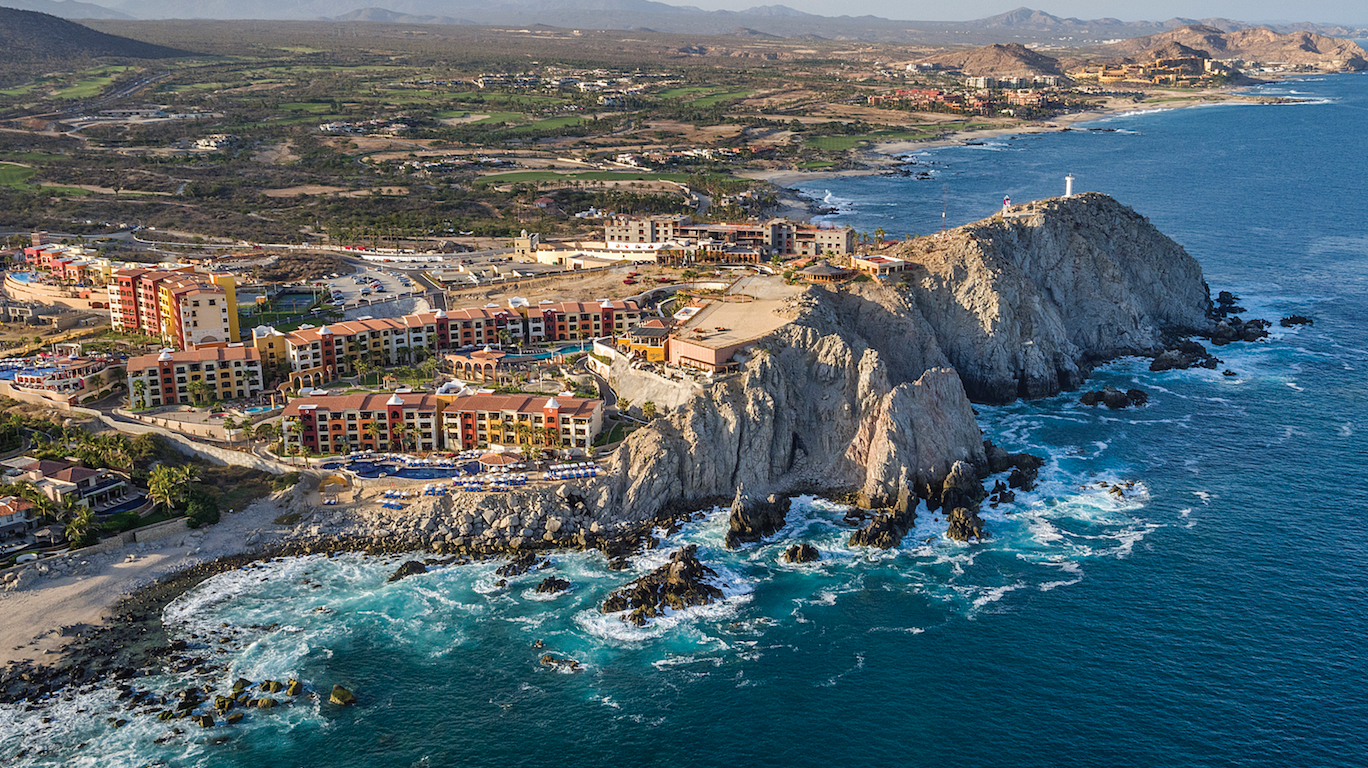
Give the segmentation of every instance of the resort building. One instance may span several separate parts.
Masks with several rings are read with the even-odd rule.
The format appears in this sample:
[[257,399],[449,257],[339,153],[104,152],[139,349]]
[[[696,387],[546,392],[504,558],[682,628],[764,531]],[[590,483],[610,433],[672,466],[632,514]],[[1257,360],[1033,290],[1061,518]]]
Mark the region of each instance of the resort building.
[[852,265],[856,270],[879,279],[884,279],[894,277],[905,271],[908,263],[904,260],[899,258],[877,255],[871,256],[855,256],[852,260]]
[[394,393],[366,393],[304,397],[291,401],[283,411],[282,425],[287,451],[295,446],[306,452],[327,454],[377,450],[412,451],[431,451],[441,448],[441,403],[436,396],[401,391]]
[[0,395],[48,405],[67,406],[96,398],[102,393],[108,394],[115,382],[122,378],[122,365],[111,365],[109,361],[98,358],[63,357],[59,358],[41,357],[33,365],[0,373]]
[[778,218],[754,222],[706,224],[693,224],[687,216],[653,216],[649,217],[618,217],[608,220],[605,226],[605,246],[608,251],[640,250],[655,244],[678,243],[676,248],[658,248],[661,259],[672,249],[693,254],[700,260],[723,260],[718,258],[707,259],[709,255],[739,258],[749,253],[763,258],[800,256],[845,255],[852,253],[855,247],[855,233],[852,227],[829,228]]
[[506,367],[502,360],[507,357],[507,353],[487,347],[481,350],[467,352],[449,353],[445,358],[448,370],[460,380],[468,382],[499,382],[501,374],[505,373]]
[[550,448],[568,448],[589,449],[602,427],[603,400],[519,394],[505,395],[481,392],[458,397],[444,409],[446,447],[450,450],[529,445]]
[[0,497],[0,539],[9,539],[24,536],[36,527],[36,519],[34,515],[35,505],[26,499],[16,496]]
[[264,387],[260,353],[254,348],[239,343],[177,351],[167,349],[156,355],[145,355],[129,359],[127,372],[128,390],[134,407],[150,407],[203,400],[231,400],[252,397],[261,393]]
[[114,330],[141,333],[159,338],[167,345],[183,349],[206,343],[236,342],[240,339],[235,279],[230,273],[196,273],[193,266],[177,266],[165,269],[121,269],[113,272],[108,289],[110,313]]
[[617,337],[616,344],[619,351],[630,356],[650,362],[664,362],[667,358],[667,347],[674,323],[659,319],[653,319],[631,329]]
[[253,330],[253,343],[263,360],[288,361],[292,386],[319,386],[340,376],[357,374],[357,364],[364,360],[377,367],[390,367],[414,362],[422,357],[494,345],[502,346],[588,339],[623,333],[640,321],[643,313],[633,301],[606,301],[598,302],[544,302],[535,306],[485,307],[412,314],[397,318],[363,318],[281,333],[264,325]]
[[66,461],[37,460],[27,457],[4,462],[11,468],[4,474],[3,481],[9,484],[22,481],[31,483],[46,497],[59,504],[68,499],[99,514],[107,514],[142,505],[143,495],[130,487],[128,475],[111,469],[90,469]]
[[798,275],[807,282],[814,284],[833,284],[849,278],[854,274],[852,270],[832,265],[828,261],[824,260],[798,271]]

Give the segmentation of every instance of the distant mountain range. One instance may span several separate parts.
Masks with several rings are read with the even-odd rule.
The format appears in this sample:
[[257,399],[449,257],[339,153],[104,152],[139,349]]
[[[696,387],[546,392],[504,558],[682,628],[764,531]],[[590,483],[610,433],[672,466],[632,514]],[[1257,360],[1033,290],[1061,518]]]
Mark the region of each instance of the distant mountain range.
[[[1368,70],[1368,52],[1352,41],[1302,31],[1279,33],[1264,28],[1244,29],[1227,32],[1205,25],[1191,25],[1153,35],[1137,37],[1082,51],[1073,51],[1067,56],[1069,67],[1087,61],[1133,61],[1148,62],[1160,58],[1196,57],[1218,59],[1236,59],[1312,66],[1322,70]],[[958,69],[968,74],[1001,77],[1064,74],[1066,62],[1014,43],[951,51],[934,56],[924,61]]]
[[[696,7],[643,0],[382,0],[384,7],[373,6],[376,0],[104,0],[102,6],[73,0],[0,0],[8,5],[73,18],[323,20],[408,24],[550,25],[559,27],[597,29],[647,29],[669,33],[722,34],[741,28],[779,37],[799,37],[956,45],[977,45],[991,42],[1091,46],[1198,25],[1229,32],[1252,28],[1254,24],[1228,19],[1171,19],[1159,22],[1064,18],[1027,7],[974,21],[957,22],[892,20],[874,16],[819,16],[781,5],[761,5],[738,11],[706,11]],[[1277,33],[1309,32],[1336,37],[1368,36],[1368,28],[1301,23],[1267,26]]]
[[43,13],[0,7],[0,50],[4,50],[7,63],[69,59],[80,57],[104,57],[158,59],[191,55],[186,52],[97,31],[73,22]]

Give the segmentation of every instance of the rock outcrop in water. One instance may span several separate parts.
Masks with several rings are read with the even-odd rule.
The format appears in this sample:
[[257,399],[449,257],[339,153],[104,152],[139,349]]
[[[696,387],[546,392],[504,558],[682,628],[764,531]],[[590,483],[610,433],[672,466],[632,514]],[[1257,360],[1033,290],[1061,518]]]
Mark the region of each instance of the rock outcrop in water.
[[906,245],[900,255],[911,261],[911,296],[974,400],[989,403],[1050,396],[1079,386],[1095,363],[1128,354],[1155,354],[1160,350],[1163,328],[1204,330],[1210,327],[1207,311],[1210,301],[1199,264],[1144,217],[1103,194],[1088,194],[1042,201],[1013,209],[1014,218],[996,217],[952,231],[943,238],[921,238]]
[[688,607],[706,605],[724,598],[721,589],[707,582],[717,574],[702,564],[696,556],[696,546],[690,545],[673,553],[666,564],[613,592],[602,605],[600,610],[605,613],[627,612],[623,617],[624,621],[644,627],[648,619],[662,615],[666,609],[681,610]]
[[753,500],[738,487],[731,506],[728,531],[726,542],[727,548],[736,548],[740,543],[760,541],[764,536],[775,533],[783,527],[791,502],[789,497],[771,494],[765,499]]

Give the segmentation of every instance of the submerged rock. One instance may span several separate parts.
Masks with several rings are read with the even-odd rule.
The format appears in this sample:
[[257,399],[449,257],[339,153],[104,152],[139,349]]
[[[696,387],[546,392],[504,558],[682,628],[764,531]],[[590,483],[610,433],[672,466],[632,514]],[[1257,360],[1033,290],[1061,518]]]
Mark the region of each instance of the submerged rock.
[[761,500],[753,499],[743,493],[742,488],[738,487],[732,504],[726,543],[727,548],[736,548],[740,543],[760,541],[764,536],[775,533],[783,527],[792,501],[788,497],[772,494]]
[[544,565],[544,561],[539,560],[533,552],[519,552],[509,562],[496,569],[495,574],[500,577],[509,578],[524,575],[536,567]]
[[1305,316],[1294,314],[1287,317],[1283,317],[1279,322],[1282,327],[1290,327],[1302,325],[1314,325],[1314,320]]
[[427,568],[422,562],[414,561],[406,561],[388,578],[387,582],[392,583],[403,579],[409,576],[423,574],[427,572]]
[[1097,404],[1104,404],[1111,409],[1124,409],[1131,406],[1140,406],[1148,403],[1148,395],[1140,389],[1129,389],[1124,392],[1114,387],[1108,386],[1103,389],[1085,393],[1080,398],[1080,403],[1094,408]]
[[604,613],[628,612],[622,620],[644,627],[648,619],[663,615],[666,609],[681,610],[688,607],[710,604],[725,597],[721,590],[706,581],[710,577],[716,577],[716,573],[702,564],[696,556],[696,545],[689,545],[673,553],[666,564],[611,593],[599,609]]

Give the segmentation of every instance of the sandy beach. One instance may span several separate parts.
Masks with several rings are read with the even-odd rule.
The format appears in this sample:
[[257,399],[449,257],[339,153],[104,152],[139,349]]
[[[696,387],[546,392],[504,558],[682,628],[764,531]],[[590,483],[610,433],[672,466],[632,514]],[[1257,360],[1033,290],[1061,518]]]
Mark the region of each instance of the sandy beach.
[[[769,170],[740,172],[741,176],[770,182],[783,189],[825,178],[845,176],[877,175],[902,165],[900,157],[914,152],[1004,136],[1057,132],[1077,129],[1078,125],[1128,113],[1169,110],[1221,104],[1265,104],[1267,99],[1215,89],[1196,91],[1158,101],[1137,102],[1130,98],[1112,97],[1105,100],[1101,107],[1095,110],[1060,115],[1045,121],[1024,122],[1008,127],[958,132],[937,139],[921,141],[895,141],[876,143],[859,153],[859,161],[866,167],[855,169],[827,170]],[[779,216],[806,219],[812,215],[801,199],[789,194],[781,194]]]
[[105,553],[82,556],[79,550],[72,555],[68,576],[43,576],[15,590],[0,592],[0,666],[22,661],[44,662],[56,659],[72,632],[63,634],[63,628],[103,625],[107,611],[125,596],[168,575],[200,563],[254,549],[288,534],[290,528],[274,524],[291,496],[288,492],[259,500],[247,509],[233,514],[224,513],[220,523],[153,542],[131,545]]

